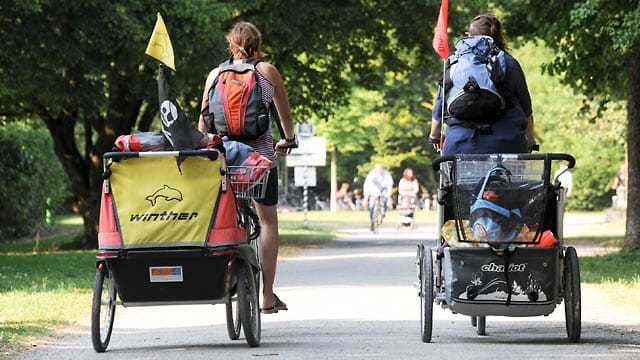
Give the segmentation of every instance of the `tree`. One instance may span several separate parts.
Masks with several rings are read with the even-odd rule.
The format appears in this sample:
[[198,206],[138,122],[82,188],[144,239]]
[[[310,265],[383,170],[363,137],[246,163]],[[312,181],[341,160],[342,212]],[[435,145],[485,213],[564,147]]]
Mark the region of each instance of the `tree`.
[[77,210],[84,220],[84,245],[95,246],[96,240],[101,182],[101,155],[111,149],[117,135],[129,133],[131,129],[148,130],[158,111],[156,85],[154,78],[156,63],[143,53],[155,21],[155,10],[169,15],[166,20],[176,51],[179,76],[175,82],[185,106],[192,109],[199,96],[197,90],[202,84],[211,54],[223,54],[224,35],[209,23],[217,19],[193,15],[226,13],[221,5],[198,2],[130,1],[125,5],[110,2],[92,1],[3,1],[0,34],[4,43],[0,59],[0,71],[3,75],[0,93],[0,113],[5,121],[32,115],[41,118],[51,134],[55,152],[72,183],[72,190],[78,199]]
[[543,6],[536,6],[533,1],[526,1],[524,7],[515,8],[528,10],[519,14],[528,21],[529,26],[522,26],[524,30],[533,28],[537,34],[556,50],[556,58],[545,68],[551,73],[561,76],[564,82],[600,102],[600,110],[604,109],[610,100],[626,98],[627,104],[627,133],[628,173],[633,175],[628,178],[628,199],[626,233],[623,250],[640,250],[640,184],[636,174],[640,173],[640,155],[635,150],[640,148],[640,3],[626,0],[606,1],[550,0]]
[[[226,57],[224,35],[237,20],[251,21],[263,31],[266,52],[272,55],[267,59],[276,65],[284,75],[296,118],[305,118],[312,114],[324,119],[339,105],[346,104],[352,81],[368,88],[382,87],[383,71],[404,70],[407,66],[398,55],[421,46],[430,46],[431,26],[415,27],[436,12],[439,2],[417,5],[410,0],[358,1],[337,2],[326,0],[309,1],[303,7],[295,0],[270,1],[264,0],[231,3],[219,1],[135,0],[119,3],[92,0],[82,1],[5,0],[1,3],[0,36],[3,40],[3,50],[0,54],[0,115],[4,122],[27,116],[41,117],[52,137],[55,152],[72,183],[72,190],[78,199],[77,209],[84,219],[84,245],[96,246],[102,154],[110,149],[117,135],[129,133],[133,128],[143,131],[150,129],[158,111],[155,77],[157,63],[143,54],[158,11],[162,13],[174,47],[177,71],[172,84],[182,106],[195,122],[204,80],[209,69]],[[425,50],[416,54],[433,54]]]
[[557,152],[573,154],[576,158],[577,166],[572,170],[574,183],[572,194],[567,204],[567,209],[592,210],[599,210],[611,207],[611,190],[612,180],[625,158],[624,151],[626,143],[626,101],[612,101],[607,104],[607,109],[599,114],[595,111],[586,111],[584,104],[591,99],[574,90],[570,86],[561,84],[559,77],[541,73],[541,66],[553,58],[554,54],[552,49],[544,45],[544,42],[533,39],[513,49],[513,53],[522,65],[532,97],[535,120],[536,138],[543,152]]
[[[422,184],[432,191],[436,188],[434,174],[430,166],[431,160],[437,156],[427,140],[430,118],[428,109],[421,104],[424,98],[425,81],[415,81],[415,77],[396,76],[399,79],[389,79],[388,83],[393,84],[386,89],[379,91],[354,88],[348,106],[339,107],[327,121],[320,121],[317,127],[317,132],[327,137],[330,151],[334,146],[338,156],[338,182],[350,182],[357,177],[360,181],[351,184],[354,190],[362,186],[363,179],[376,162],[382,162],[397,180],[406,166],[412,167]],[[413,87],[412,92],[407,89]]]

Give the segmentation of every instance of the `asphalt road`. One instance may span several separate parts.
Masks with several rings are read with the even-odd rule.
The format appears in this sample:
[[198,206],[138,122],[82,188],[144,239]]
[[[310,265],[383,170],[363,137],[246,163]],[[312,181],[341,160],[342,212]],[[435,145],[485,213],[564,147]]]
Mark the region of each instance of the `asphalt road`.
[[550,316],[522,318],[487,317],[486,336],[477,336],[467,316],[457,315],[438,307],[434,308],[433,341],[427,344],[420,342],[419,300],[414,284],[417,278],[415,262],[416,244],[435,235],[435,228],[423,228],[415,231],[398,232],[387,229],[375,237],[364,230],[354,230],[348,235],[321,248],[311,249],[279,263],[276,292],[289,306],[289,312],[262,316],[262,345],[256,348],[249,348],[242,337],[234,342],[227,338],[224,305],[209,305],[118,308],[111,342],[106,353],[96,354],[92,349],[88,323],[63,331],[48,339],[37,343],[33,348],[16,359],[191,359],[214,358],[254,359],[263,357],[277,359],[338,359],[361,358],[396,359],[422,359],[436,357],[451,359],[489,359],[530,358],[553,359],[640,359],[640,316],[636,314],[619,314],[615,317],[590,286],[582,286],[582,341],[577,344],[569,343],[566,336],[563,305],[558,306]]

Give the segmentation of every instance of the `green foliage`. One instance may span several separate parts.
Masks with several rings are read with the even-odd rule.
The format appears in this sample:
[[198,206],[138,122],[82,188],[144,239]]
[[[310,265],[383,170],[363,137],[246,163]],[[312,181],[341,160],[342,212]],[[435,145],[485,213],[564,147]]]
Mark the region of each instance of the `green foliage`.
[[51,207],[57,207],[68,195],[68,180],[59,162],[55,161],[51,140],[46,130],[40,127],[34,129],[21,123],[11,123],[0,128],[0,151],[3,155],[0,159],[0,211],[3,215],[0,219],[0,241],[31,234],[44,225],[47,199],[51,199]]
[[412,167],[421,184],[432,191],[436,188],[435,179],[430,167],[431,160],[437,156],[427,140],[430,123],[430,112],[425,105],[425,98],[430,101],[431,92],[424,90],[434,88],[436,83],[434,76],[438,74],[439,62],[432,62],[428,66],[411,53],[399,55],[409,70],[388,71],[384,73],[384,86],[377,90],[367,90],[361,87],[355,87],[349,99],[349,105],[336,109],[326,122],[319,121],[318,133],[327,136],[330,145],[338,149],[338,182],[349,182],[354,190],[362,186],[363,179],[376,162],[382,162],[396,180],[400,178],[405,167]]
[[[404,0],[334,2],[323,0],[306,2],[304,6],[293,0],[224,2],[220,1],[136,0],[124,2],[26,0],[3,3],[0,31],[5,46],[0,54],[0,71],[2,82],[0,93],[0,116],[9,118],[35,114],[42,118],[52,135],[58,158],[63,162],[79,201],[79,210],[84,216],[86,241],[95,241],[100,183],[100,155],[110,149],[116,137],[135,128],[143,131],[150,128],[158,112],[155,76],[157,61],[143,54],[158,12],[162,13],[175,50],[177,71],[172,87],[186,113],[196,122],[203,83],[208,71],[227,57],[225,35],[236,21],[252,21],[263,33],[265,51],[271,55],[265,59],[277,66],[283,75],[296,119],[315,117],[325,120],[340,105],[347,104],[353,83],[368,88],[382,88],[385,71],[405,71],[410,65],[401,58],[410,53],[427,64],[433,62],[432,51],[418,51],[430,47],[431,26],[414,26],[438,11],[438,1],[427,4]],[[81,139],[70,136],[77,132]]]
[[[554,59],[545,66],[547,72],[561,76],[562,81],[588,96],[590,100],[587,104],[594,108],[598,115],[609,107],[611,100],[626,100],[627,116],[626,138],[627,156],[627,167],[629,174],[637,174],[640,168],[640,158],[636,151],[640,144],[640,72],[640,25],[640,3],[636,1],[615,0],[611,1],[587,0],[555,0],[547,1],[544,6],[536,6],[534,1],[528,0],[520,10],[528,10],[521,13],[536,35],[545,40],[556,52]],[[626,233],[624,249],[628,250],[640,247],[640,212],[635,211],[640,200],[640,190],[632,176],[628,185],[627,197],[628,203]]]
[[[175,50],[177,71],[171,85],[187,115],[196,122],[203,83],[208,71],[228,56],[224,35],[236,21],[252,21],[262,31],[267,60],[277,66],[283,75],[296,120],[312,118],[339,153],[339,181],[351,181],[381,160],[397,179],[405,166],[413,167],[420,181],[433,191],[436,180],[428,165],[436,155],[426,141],[430,120],[430,110],[436,81],[440,78],[442,62],[430,46],[440,1],[389,0],[336,2],[325,0],[306,1],[303,7],[298,0],[215,1],[135,0],[125,2],[13,0],[3,3],[0,30],[4,46],[0,56],[0,117],[5,120],[35,114],[42,118],[51,133],[58,158],[63,162],[86,223],[87,237],[96,226],[100,183],[100,154],[110,149],[116,137],[133,129],[157,128],[156,60],[143,54],[159,10],[163,15]],[[558,50],[546,59],[561,56],[549,69],[566,79],[575,79],[578,90],[591,83],[588,104],[607,101],[609,95],[619,98],[624,88],[624,74],[619,57],[638,36],[638,8],[624,1],[551,1],[543,8],[530,1],[503,0],[490,2],[475,0],[450,5],[450,43],[462,36],[470,19],[478,13],[492,11],[502,17],[504,27],[515,49],[519,42],[518,34],[537,34]],[[576,123],[570,127],[549,130],[564,136],[546,136],[551,123],[538,116],[545,151],[552,149],[588,154],[585,147],[600,148],[596,139],[618,139],[609,133],[593,135],[611,125],[614,115],[599,113],[582,117],[557,102],[550,117],[562,116]],[[576,179],[608,178],[613,169],[601,161],[591,175],[576,173]],[[590,208],[609,186],[598,184],[596,194],[585,194],[574,206]],[[584,120],[590,125],[589,142],[558,140],[577,132]],[[619,149],[604,149],[599,157],[619,160]],[[554,102],[554,89],[547,87],[545,101]],[[588,80],[605,73],[603,80]],[[615,113],[618,104],[609,103]],[[596,47],[586,40],[597,40]]]
[[[126,5],[99,1],[12,1],[3,8],[0,32],[8,47],[0,56],[0,69],[13,76],[2,78],[5,90],[17,99],[27,100],[16,111],[38,113],[44,111],[54,117],[61,111],[73,109],[79,112],[73,115],[85,118],[98,115],[108,119],[112,116],[135,115],[124,124],[134,127],[139,109],[123,108],[142,102],[156,103],[156,87],[154,75],[158,62],[143,53],[156,20],[156,12],[162,12],[173,44],[179,76],[175,79],[179,94],[185,94],[183,105],[188,108],[196,108],[190,101],[200,97],[198,90],[202,85],[212,58],[223,57],[225,47],[223,34],[217,26],[221,16],[227,13],[221,4],[207,5],[203,2],[161,1],[128,1]],[[3,101],[1,105],[5,113],[18,103]],[[32,98],[24,99],[26,94],[30,94]]]
[[573,194],[568,203],[569,209],[602,209],[611,206],[610,189],[612,180],[619,168],[620,163],[624,161],[624,147],[626,135],[626,113],[623,102],[610,102],[607,109],[601,112],[593,111],[584,108],[584,104],[590,102],[586,96],[578,94],[567,85],[562,85],[559,77],[541,73],[541,66],[554,56],[554,52],[542,42],[521,42],[522,46],[514,50],[514,54],[519,60],[527,77],[527,81],[533,102],[536,135],[542,152],[552,152],[569,153],[575,157],[577,165],[573,172],[574,185]]
[[551,0],[546,2],[544,6],[536,6],[535,1],[525,1],[527,11],[526,18],[529,23],[534,25],[537,35],[548,42],[556,51],[555,56],[544,68],[551,73],[561,76],[565,82],[587,95],[595,95],[603,97],[602,105],[609,99],[625,99],[626,95],[627,74],[625,70],[626,64],[626,57],[640,37],[640,3],[632,1]]
[[[414,52],[419,63],[427,64],[435,62],[431,50],[432,25],[421,25],[429,18],[431,24],[435,23],[440,1],[418,2],[407,0],[388,0],[372,1],[362,0],[337,2],[326,0],[306,1],[302,7],[298,0],[259,0],[255,1],[239,1],[234,3],[234,20],[244,20],[253,22],[263,32],[265,51],[270,55],[267,59],[276,65],[283,74],[295,115],[303,118],[314,117],[327,120],[338,107],[347,105],[353,85],[371,89],[381,89],[384,84],[385,71],[407,70],[412,67],[402,57]],[[291,10],[295,8],[295,16],[291,16]]]

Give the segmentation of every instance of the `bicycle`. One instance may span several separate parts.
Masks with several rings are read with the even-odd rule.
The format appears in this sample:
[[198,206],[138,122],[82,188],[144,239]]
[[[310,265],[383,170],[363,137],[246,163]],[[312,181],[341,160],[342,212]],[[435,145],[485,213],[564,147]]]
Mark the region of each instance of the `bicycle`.
[[383,205],[384,198],[382,195],[378,195],[372,200],[374,201],[372,217],[372,226],[374,234],[378,234],[380,232],[380,228],[385,214],[383,209],[384,203]]
[[[260,328],[261,330],[259,291],[262,272],[261,247],[260,235],[261,231],[260,220],[253,200],[265,198],[271,167],[262,165],[242,165],[238,166],[228,165],[227,170],[233,192],[235,196],[238,216],[238,224],[245,229],[247,241],[252,249],[255,257],[251,260],[254,264],[252,282],[243,288],[256,289],[255,293],[250,294],[249,308],[238,308],[238,305],[243,306],[242,302],[238,303],[241,294],[229,298],[226,304],[227,324],[228,335],[233,340],[238,340],[242,326],[248,342],[258,344],[260,340]],[[287,147],[292,149],[298,147],[297,138],[296,142]],[[278,123],[282,135],[283,133],[280,123]],[[250,314],[248,320],[246,314]]]
[[[253,200],[265,198],[269,176],[271,170],[270,166],[243,165],[237,166],[227,165],[227,171],[230,177],[232,188],[236,198],[236,202],[238,210],[239,224],[246,229],[247,236],[247,240],[255,251],[257,264],[261,264],[260,255],[260,223]],[[298,148],[297,137],[296,142],[286,147],[288,149],[293,149]],[[282,126],[278,123],[278,127]]]
[[[260,224],[253,200],[263,198],[266,192],[270,169],[266,166],[227,166],[232,189],[235,195],[238,212],[238,224],[246,230],[248,244],[253,248],[255,256],[254,261],[257,266],[254,270],[253,283],[246,287],[250,289],[260,289],[261,270],[260,247]],[[241,329],[244,323],[245,329],[245,336],[253,342],[259,342],[261,327],[259,301],[259,292],[250,295],[249,309],[239,309],[238,295],[229,298],[226,304],[227,322],[227,329],[229,337],[233,340],[239,339]],[[251,319],[243,319],[243,314],[250,314]]]

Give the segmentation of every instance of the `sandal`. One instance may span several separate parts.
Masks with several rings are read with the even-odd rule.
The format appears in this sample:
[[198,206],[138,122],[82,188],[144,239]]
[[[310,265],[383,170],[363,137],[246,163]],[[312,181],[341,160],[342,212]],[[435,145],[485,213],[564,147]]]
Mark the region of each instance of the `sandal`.
[[279,299],[277,295],[274,294],[275,299],[276,301],[275,305],[269,308],[262,308],[261,311],[264,314],[269,314],[278,313],[278,311],[287,311],[288,309],[286,304]]

